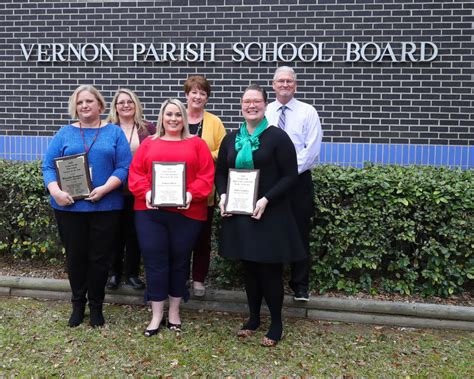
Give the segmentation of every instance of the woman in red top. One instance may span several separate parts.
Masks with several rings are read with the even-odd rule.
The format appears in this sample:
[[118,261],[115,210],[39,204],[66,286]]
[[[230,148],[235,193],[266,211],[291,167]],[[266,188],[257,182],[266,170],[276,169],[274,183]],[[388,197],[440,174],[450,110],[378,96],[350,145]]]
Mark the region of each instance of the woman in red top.
[[[143,335],[150,337],[157,333],[164,322],[163,312],[165,299],[169,299],[168,329],[180,331],[181,327],[179,308],[182,297],[186,300],[189,295],[186,285],[189,273],[191,252],[203,224],[207,217],[207,197],[212,191],[214,172],[214,163],[209,149],[203,139],[190,135],[185,106],[178,99],[168,99],[162,104],[157,124],[157,132],[143,141],[134,156],[129,173],[129,188],[135,197],[136,226],[140,248],[143,257],[146,275],[146,284],[145,301],[151,301],[153,317]],[[152,169],[152,162],[186,162],[186,205],[180,208],[174,207],[166,207],[156,208],[151,205]]]

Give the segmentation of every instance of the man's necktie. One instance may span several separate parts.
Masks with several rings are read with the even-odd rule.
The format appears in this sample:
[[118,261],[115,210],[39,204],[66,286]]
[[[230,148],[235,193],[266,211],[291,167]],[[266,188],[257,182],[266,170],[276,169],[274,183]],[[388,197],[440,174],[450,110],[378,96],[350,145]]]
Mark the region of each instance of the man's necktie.
[[287,108],[288,107],[284,105],[280,107],[281,111],[280,116],[278,122],[278,127],[283,130],[285,130],[285,125],[286,119],[285,112]]

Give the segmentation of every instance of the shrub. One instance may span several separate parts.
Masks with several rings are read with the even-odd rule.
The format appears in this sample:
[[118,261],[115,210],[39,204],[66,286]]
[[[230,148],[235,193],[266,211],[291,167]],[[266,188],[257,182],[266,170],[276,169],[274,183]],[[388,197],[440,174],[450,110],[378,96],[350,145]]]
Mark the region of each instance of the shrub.
[[415,166],[409,167],[368,165],[361,169],[319,165],[313,172],[316,197],[316,211],[311,239],[311,250],[313,254],[312,285],[323,292],[329,289],[338,289],[353,293],[357,291],[376,292],[377,286],[383,290],[405,294],[420,293],[426,296],[430,295],[447,296],[469,287],[474,276],[474,233],[472,227],[474,223],[474,172],[431,167]]
[[18,257],[33,257],[53,258],[62,256],[62,249],[58,241],[56,224],[43,183],[42,179],[40,162],[17,162],[0,160],[0,252]]

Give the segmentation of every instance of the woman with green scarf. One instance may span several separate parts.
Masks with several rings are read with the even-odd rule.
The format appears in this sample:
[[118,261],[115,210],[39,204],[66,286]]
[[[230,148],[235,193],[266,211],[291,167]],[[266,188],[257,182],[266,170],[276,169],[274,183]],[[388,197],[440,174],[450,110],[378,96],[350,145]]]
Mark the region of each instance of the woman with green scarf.
[[[274,346],[282,339],[283,328],[281,312],[283,303],[283,264],[303,259],[305,255],[304,249],[289,202],[289,193],[298,176],[296,156],[294,146],[287,134],[276,126],[269,125],[265,115],[267,96],[265,90],[254,84],[246,88],[241,99],[242,113],[244,120],[239,129],[227,135],[222,142],[218,157],[216,169],[216,187],[220,197],[220,207],[222,218],[219,246],[219,254],[224,257],[242,260],[244,271],[244,279],[249,309],[249,318],[237,333],[240,338],[249,338],[260,327],[260,308],[264,298],[270,311],[271,319],[270,328],[261,341],[261,346]],[[227,214],[224,209],[229,169],[259,169],[257,202],[252,215]]]

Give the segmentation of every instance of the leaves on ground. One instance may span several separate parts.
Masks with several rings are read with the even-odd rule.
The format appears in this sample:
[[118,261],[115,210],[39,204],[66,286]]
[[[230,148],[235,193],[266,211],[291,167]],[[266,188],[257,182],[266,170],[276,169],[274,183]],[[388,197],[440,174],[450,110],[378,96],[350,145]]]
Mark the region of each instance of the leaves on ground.
[[74,329],[66,326],[71,304],[57,301],[42,301],[25,298],[2,298],[0,302],[0,377],[54,376],[77,377],[131,376],[172,377],[206,376],[217,377],[329,377],[343,378],[366,377],[474,377],[474,370],[472,366],[474,333],[462,331],[443,331],[426,329],[398,328],[312,321],[289,318],[285,319],[285,337],[276,348],[262,348],[259,343],[268,327],[268,318],[263,319],[263,325],[255,335],[242,341],[236,338],[236,333],[246,316],[220,312],[198,311],[184,311],[182,315],[183,331],[180,335],[165,329],[152,339],[141,336],[149,320],[150,312],[146,307],[106,305],[104,311],[107,322],[105,328],[93,329],[86,322]]

